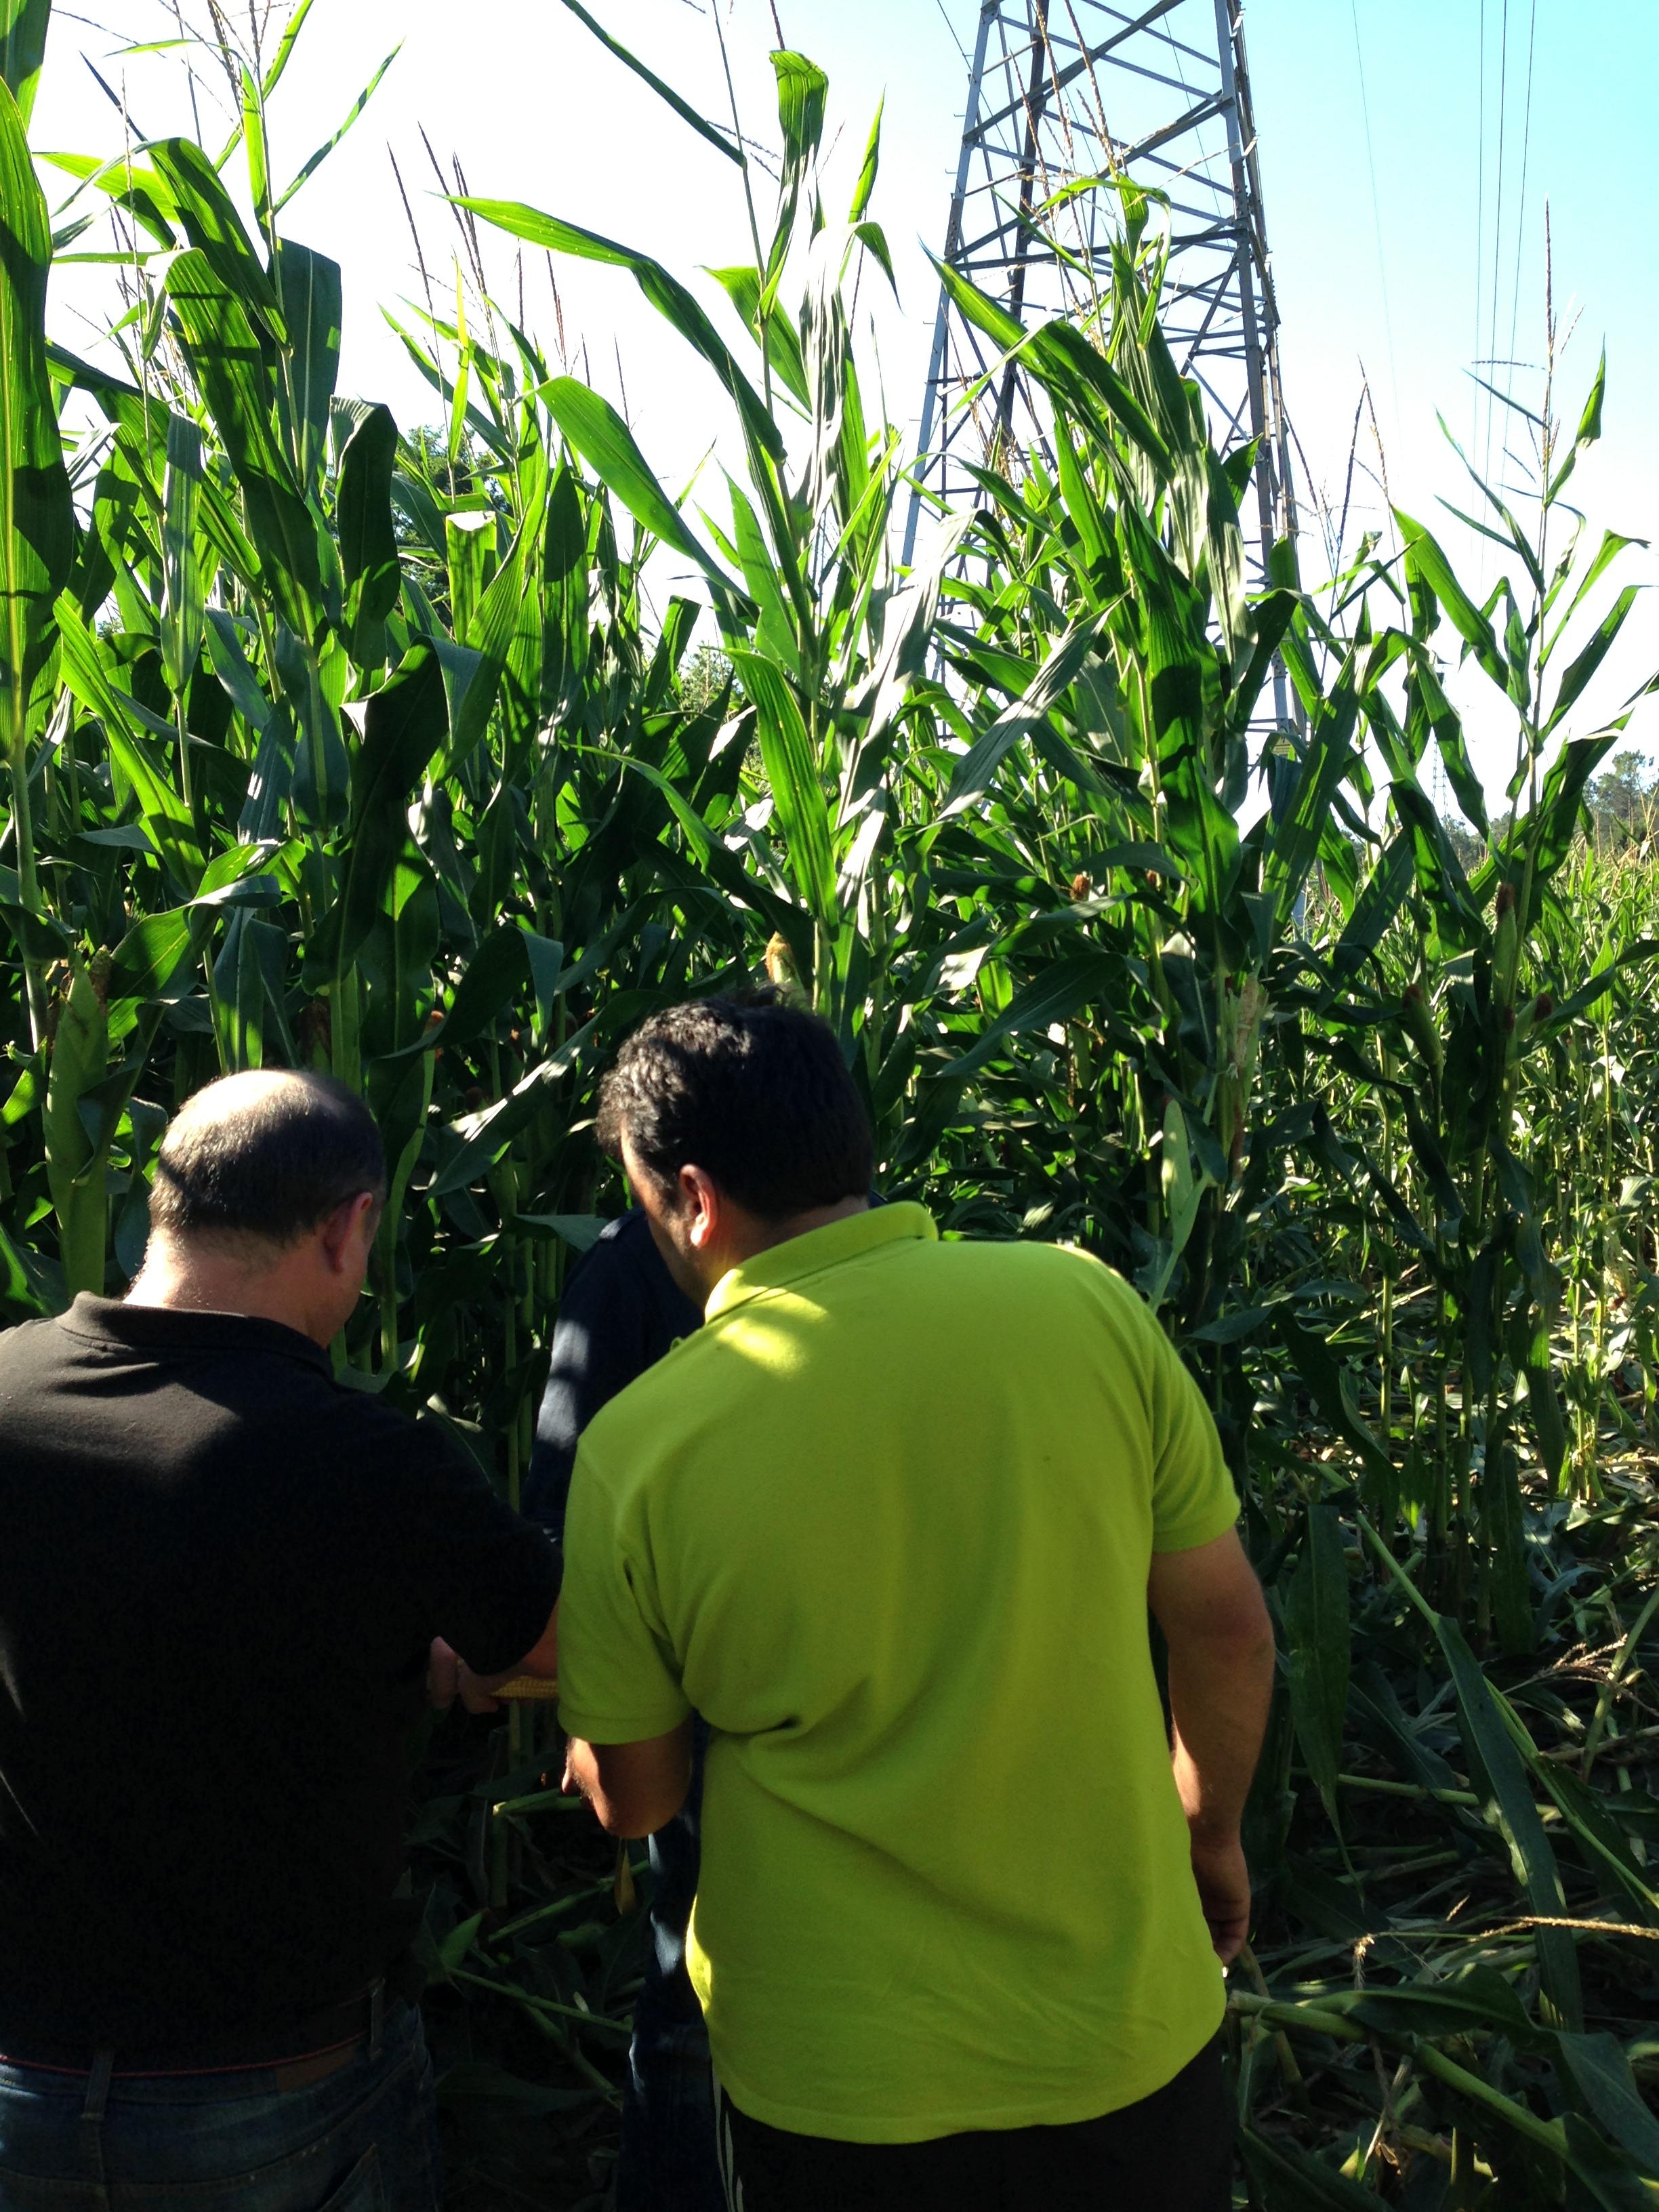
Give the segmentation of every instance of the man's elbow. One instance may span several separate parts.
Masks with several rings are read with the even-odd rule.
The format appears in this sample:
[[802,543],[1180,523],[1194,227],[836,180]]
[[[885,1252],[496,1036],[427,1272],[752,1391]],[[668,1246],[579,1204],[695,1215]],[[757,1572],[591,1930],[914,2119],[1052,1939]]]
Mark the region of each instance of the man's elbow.
[[1230,1607],[1219,1610],[1206,1625],[1206,1639],[1214,1648],[1228,1656],[1237,1665],[1251,1672],[1271,1671],[1275,1662],[1276,1644],[1271,1614],[1258,1585]]
[[660,1789],[652,1793],[635,1791],[613,1797],[605,1794],[595,1797],[592,1808],[604,1831],[621,1840],[638,1840],[650,1836],[667,1826],[683,1808],[687,1794],[687,1784],[675,1789]]
[[566,1775],[588,1798],[597,1818],[607,1832],[623,1839],[636,1839],[653,1833],[666,1825],[683,1807],[690,1788],[691,1771],[689,1725],[683,1725],[661,1737],[641,1743],[597,1746],[571,1740]]

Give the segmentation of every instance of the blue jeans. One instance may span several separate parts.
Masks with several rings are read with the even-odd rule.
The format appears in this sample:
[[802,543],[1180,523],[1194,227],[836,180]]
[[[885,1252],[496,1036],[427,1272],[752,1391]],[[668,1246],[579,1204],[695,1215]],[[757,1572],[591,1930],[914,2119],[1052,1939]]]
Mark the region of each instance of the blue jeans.
[[713,2078],[708,2039],[701,2021],[642,2024],[636,2019],[624,2088],[616,2197],[617,2212],[726,2212],[726,2194],[719,2167]]
[[692,1781],[685,1804],[676,1818],[648,1840],[654,1891],[644,1979],[637,1999],[623,2095],[615,2212],[726,2212],[726,2197],[718,2160],[712,2068],[701,2008],[684,1965],[687,1931],[699,1875],[701,1796],[708,1732],[701,1718],[693,1729]]
[[440,2212],[441,2192],[431,2068],[416,2008],[402,2003],[386,2012],[378,2052],[366,2041],[338,2069],[302,2087],[283,2087],[274,2069],[192,2075],[104,2076],[0,2063],[0,2212]]

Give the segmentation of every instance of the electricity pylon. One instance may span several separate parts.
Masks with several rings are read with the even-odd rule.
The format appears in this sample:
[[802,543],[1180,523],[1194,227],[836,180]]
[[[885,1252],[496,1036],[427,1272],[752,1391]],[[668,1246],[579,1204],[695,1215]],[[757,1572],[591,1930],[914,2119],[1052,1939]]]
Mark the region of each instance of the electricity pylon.
[[[1239,0],[1159,0],[1122,7],[1105,0],[981,0],[969,78],[963,137],[942,258],[1024,323],[1079,306],[1110,284],[1110,247],[1122,204],[1109,179],[1122,173],[1168,195],[1171,246],[1163,297],[1164,327],[1181,372],[1200,381],[1219,449],[1258,439],[1255,483],[1261,571],[1276,538],[1295,535],[1296,518],[1277,347],[1278,327]],[[963,465],[1048,445],[1051,431],[1018,363],[998,372],[998,349],[961,316],[941,289],[921,427],[917,477],[947,503],[976,489]],[[907,523],[903,557],[912,559],[922,495],[914,493]]]

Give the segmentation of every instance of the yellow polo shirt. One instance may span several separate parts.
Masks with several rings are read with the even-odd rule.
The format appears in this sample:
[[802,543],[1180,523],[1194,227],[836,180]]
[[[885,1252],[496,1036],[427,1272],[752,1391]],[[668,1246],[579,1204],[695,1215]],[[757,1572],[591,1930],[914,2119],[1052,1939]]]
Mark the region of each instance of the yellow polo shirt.
[[608,1405],[583,1437],[570,1496],[561,1626],[562,1721],[570,1733],[603,1744],[655,1737],[696,1710],[711,1724],[690,1962],[722,2086],[740,2111],[782,2130],[854,2142],[893,2142],[1091,2118],[1151,2094],[1197,2053],[1220,2023],[1224,1986],[1198,1903],[1149,1650],[1146,1595],[1152,1553],[1205,1544],[1232,1525],[1237,1504],[1205,1402],[1146,1307],[1121,1279],[1088,1255],[1037,1243],[941,1242],[921,1206],[896,1203],[789,1240],[722,1279],[702,1328]]

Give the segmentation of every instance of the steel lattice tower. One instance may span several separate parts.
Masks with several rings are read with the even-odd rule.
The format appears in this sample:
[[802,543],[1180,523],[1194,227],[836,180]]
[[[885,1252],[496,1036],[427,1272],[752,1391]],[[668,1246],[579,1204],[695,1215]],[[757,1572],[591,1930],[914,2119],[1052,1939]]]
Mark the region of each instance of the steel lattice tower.
[[[1295,535],[1296,520],[1277,349],[1278,329],[1239,0],[1157,0],[1147,7],[1103,0],[981,0],[957,175],[942,257],[1023,322],[1074,307],[1089,293],[1089,269],[1110,285],[1110,247],[1121,204],[1109,185],[1082,191],[1050,215],[1040,212],[1069,184],[1122,172],[1168,194],[1171,241],[1163,305],[1164,325],[1181,371],[1200,382],[1218,448],[1260,438],[1256,483],[1261,566],[1275,538]],[[976,489],[962,464],[1049,441],[1048,422],[1016,366],[994,375],[1000,355],[940,295],[918,446],[918,479],[947,502]],[[914,494],[903,555],[911,560],[922,497]],[[1076,264],[1072,268],[1042,234],[1047,228]],[[990,376],[969,406],[963,399]]]

